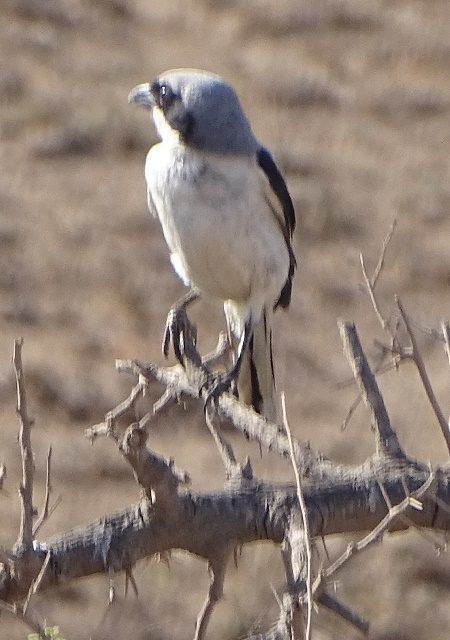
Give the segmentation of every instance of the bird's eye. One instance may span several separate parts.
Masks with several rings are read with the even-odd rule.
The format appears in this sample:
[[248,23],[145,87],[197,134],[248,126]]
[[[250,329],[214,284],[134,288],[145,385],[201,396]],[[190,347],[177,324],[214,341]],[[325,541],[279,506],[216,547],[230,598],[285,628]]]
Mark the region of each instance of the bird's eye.
[[175,98],[175,94],[169,86],[165,84],[161,84],[159,87],[159,93],[158,100],[160,108],[164,111],[168,109],[173,102]]

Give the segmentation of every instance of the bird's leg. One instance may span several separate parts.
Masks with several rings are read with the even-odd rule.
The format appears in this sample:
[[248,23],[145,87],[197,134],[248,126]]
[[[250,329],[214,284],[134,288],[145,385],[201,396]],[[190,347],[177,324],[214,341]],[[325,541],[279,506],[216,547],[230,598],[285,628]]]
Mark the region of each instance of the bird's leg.
[[227,314],[226,314],[227,336],[227,338],[231,354],[231,359],[233,366],[235,362],[235,353],[233,347],[235,343],[233,339],[233,333],[230,320]]
[[170,344],[172,344],[176,358],[183,365],[183,357],[187,341],[191,341],[195,347],[197,336],[196,329],[189,320],[187,316],[186,310],[188,306],[200,297],[200,291],[196,288],[192,288],[189,292],[182,297],[170,310],[168,314],[165,326],[162,348],[163,354],[167,359],[169,352]]
[[239,374],[242,364],[246,349],[247,349],[252,337],[253,333],[253,324],[250,318],[244,323],[244,329],[241,336],[238,347],[237,352],[236,359],[233,366],[226,376],[230,378],[230,381],[235,381]]
[[224,374],[217,374],[214,376],[214,380],[207,393],[206,403],[212,398],[218,398],[223,392],[228,392],[233,384],[238,378],[245,354],[253,334],[253,324],[250,318],[245,323],[243,331],[239,342],[236,359],[230,371]]

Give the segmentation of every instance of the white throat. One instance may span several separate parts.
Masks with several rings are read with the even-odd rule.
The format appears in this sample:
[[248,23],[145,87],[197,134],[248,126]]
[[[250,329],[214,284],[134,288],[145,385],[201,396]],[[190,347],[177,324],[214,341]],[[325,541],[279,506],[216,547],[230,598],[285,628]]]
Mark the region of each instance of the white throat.
[[152,113],[155,127],[162,141],[173,144],[179,144],[180,140],[180,136],[179,132],[171,127],[168,123],[162,111],[159,107],[155,106]]

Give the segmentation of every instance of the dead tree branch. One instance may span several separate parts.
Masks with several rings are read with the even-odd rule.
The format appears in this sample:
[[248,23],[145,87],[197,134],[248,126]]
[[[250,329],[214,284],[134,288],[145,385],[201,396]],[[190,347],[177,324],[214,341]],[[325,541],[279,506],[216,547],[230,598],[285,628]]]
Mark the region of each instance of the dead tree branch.
[[375,378],[370,368],[361,346],[354,324],[340,321],[339,326],[345,353],[348,359],[355,378],[360,388],[364,401],[371,411],[372,415],[372,423],[376,431],[378,447],[381,453],[394,457],[405,457],[405,453],[401,447],[396,434],[391,425],[389,417]]
[[14,340],[13,363],[16,378],[17,396],[17,413],[19,417],[20,428],[19,433],[19,439],[22,461],[22,480],[19,490],[21,501],[21,521],[19,535],[16,544],[16,548],[21,547],[29,551],[32,547],[33,535],[33,521],[35,514],[33,503],[33,495],[34,463],[31,442],[31,429],[33,425],[33,420],[29,417],[27,407],[26,393],[22,363],[22,350],[23,340]]
[[[223,338],[214,353],[202,358],[197,349],[197,333],[183,308],[169,318],[164,341],[164,353],[172,341],[179,364],[168,368],[136,361],[117,361],[116,368],[133,374],[137,379],[128,397],[105,415],[104,421],[90,428],[85,434],[93,441],[103,435],[111,438],[131,468],[144,496],[136,505],[38,543],[34,538],[51,511],[50,502],[51,449],[47,459],[46,495],[41,515],[33,527],[33,463],[30,434],[32,422],[27,413],[21,356],[21,341],[16,341],[14,351],[23,471],[21,490],[22,514],[19,538],[13,550],[0,549],[0,606],[43,633],[29,612],[33,593],[64,581],[100,573],[112,576],[121,570],[137,592],[132,570],[139,560],[181,549],[206,560],[211,583],[196,621],[194,640],[206,640],[207,627],[217,602],[222,598],[228,561],[241,545],[266,540],[279,546],[285,569],[287,589],[280,599],[280,615],[276,625],[259,640],[310,640],[313,603],[329,608],[367,637],[370,623],[327,590],[329,579],[356,555],[380,540],[386,533],[415,527],[450,532],[450,468],[432,470],[426,465],[410,458],[401,446],[353,323],[340,321],[339,326],[344,350],[363,399],[370,410],[376,437],[376,453],[359,466],[344,466],[329,460],[292,436],[286,417],[284,427],[270,423],[227,392],[208,402],[218,377],[211,367],[228,352]],[[204,405],[206,423],[222,458],[225,476],[223,489],[212,494],[189,491],[190,475],[146,446],[154,415],[185,395]],[[295,485],[265,483],[255,478],[249,458],[239,461],[222,431],[225,423],[266,449],[291,460],[295,476]],[[411,348],[401,347],[386,321],[383,325],[392,337],[392,346],[384,349],[402,359],[414,360],[449,447],[450,433],[433,393],[409,320],[399,300],[399,310],[411,342]],[[350,532],[367,534],[360,540],[350,544],[345,552],[313,574],[312,553],[315,538]],[[144,395],[153,380],[162,384],[165,390],[149,412],[123,430],[119,423]],[[375,311],[382,319],[374,293],[395,224],[391,227],[373,278],[369,279],[362,259],[363,272]],[[448,354],[448,324],[441,326]]]
[[[297,497],[300,509],[301,519],[301,526],[294,526],[295,518],[292,519],[290,536],[285,539],[284,548],[282,552],[285,565],[288,569],[288,583],[291,593],[291,606],[293,610],[292,619],[293,627],[298,629],[298,634],[302,633],[305,640],[311,640],[311,630],[313,603],[312,576],[312,545],[307,507],[305,501],[299,469],[296,465],[293,441],[287,417],[284,394],[282,398],[283,422],[288,440],[297,489]],[[299,587],[302,582],[305,586],[306,606],[306,624],[301,620],[295,619],[303,614],[299,609],[299,595],[302,595]]]

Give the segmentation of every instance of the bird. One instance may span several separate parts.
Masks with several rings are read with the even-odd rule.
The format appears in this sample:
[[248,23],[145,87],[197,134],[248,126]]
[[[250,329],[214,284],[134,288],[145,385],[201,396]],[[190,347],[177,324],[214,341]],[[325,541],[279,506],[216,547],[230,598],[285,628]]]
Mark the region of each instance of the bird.
[[268,420],[279,425],[279,401],[276,388],[273,356],[272,333],[274,310],[289,307],[296,263],[292,243],[296,220],[294,206],[285,181],[271,154],[256,138],[235,90],[218,75],[198,69],[174,69],[161,74],[152,82],[140,84],[131,90],[128,101],[151,111],[160,142],[154,145],[147,154],[144,173],[147,186],[147,202],[151,213],[159,219],[175,272],[190,290],[184,301],[189,302],[203,295],[222,302],[228,329],[237,345],[234,363],[227,375],[228,385],[235,381],[239,398]]

